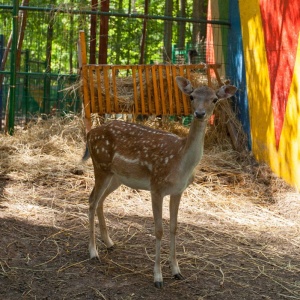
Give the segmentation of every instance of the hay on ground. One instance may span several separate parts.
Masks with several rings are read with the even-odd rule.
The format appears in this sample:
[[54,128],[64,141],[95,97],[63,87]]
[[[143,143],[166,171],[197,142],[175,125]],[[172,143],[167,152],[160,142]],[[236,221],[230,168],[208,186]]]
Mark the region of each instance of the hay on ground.
[[[85,145],[83,124],[80,118],[72,116],[64,119],[55,118],[46,120],[40,119],[28,126],[26,130],[17,129],[14,136],[0,135],[0,216],[2,235],[0,276],[6,281],[11,279],[10,290],[25,281],[30,285],[23,293],[34,293],[41,299],[45,290],[55,290],[57,294],[64,293],[67,283],[73,287],[68,292],[68,297],[79,295],[93,298],[95,287],[100,283],[115,289],[101,289],[100,298],[109,299],[109,291],[113,290],[130,295],[141,296],[135,286],[151,286],[154,251],[153,224],[149,193],[122,187],[107,198],[105,211],[111,235],[118,248],[111,254],[107,253],[103,244],[98,240],[101,264],[89,263],[87,249],[88,237],[88,197],[93,185],[93,169],[90,161],[85,165],[80,164]],[[178,243],[179,262],[186,277],[184,281],[172,281],[167,275],[168,250],[161,252],[167,285],[161,295],[181,298],[181,291],[193,299],[209,292],[217,293],[214,298],[232,299],[232,295],[240,299],[259,299],[257,295],[263,295],[267,299],[300,299],[299,275],[300,267],[299,255],[300,243],[300,203],[299,195],[272,173],[266,165],[256,163],[248,151],[234,151],[227,131],[219,118],[218,129],[209,126],[204,157],[199,165],[194,184],[187,189],[183,196],[179,214]],[[163,124],[166,128],[182,135],[187,134],[187,128],[173,122]],[[20,240],[23,245],[35,245],[32,249],[13,251]],[[164,205],[164,224],[168,225],[168,199]],[[144,289],[143,297],[150,299],[153,292]],[[89,282],[84,286],[76,286],[87,277]],[[167,248],[168,229],[163,242]],[[37,280],[39,288],[33,289]],[[21,254],[19,266],[16,260]],[[76,274],[81,274],[75,283]],[[217,282],[220,291],[213,285]],[[41,282],[46,284],[42,289]],[[129,283],[124,287],[124,281]],[[122,292],[117,286],[122,286]]]

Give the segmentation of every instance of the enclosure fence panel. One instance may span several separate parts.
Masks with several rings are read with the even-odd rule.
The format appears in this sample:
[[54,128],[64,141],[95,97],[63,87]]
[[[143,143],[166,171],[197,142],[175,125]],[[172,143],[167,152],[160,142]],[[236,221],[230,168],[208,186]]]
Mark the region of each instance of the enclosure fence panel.
[[176,82],[176,76],[183,76],[189,79],[193,86],[203,85],[205,80],[207,85],[212,86],[211,73],[213,71],[216,77],[218,86],[223,84],[218,73],[219,64],[195,64],[187,65],[183,64],[179,65],[171,64],[147,65],[103,65],[87,64],[85,37],[84,30],[79,33],[79,46],[78,53],[80,57],[82,85],[85,116],[89,125],[91,122],[91,114],[99,114],[126,113],[146,115],[188,115],[191,113],[190,108],[190,99],[178,89]]

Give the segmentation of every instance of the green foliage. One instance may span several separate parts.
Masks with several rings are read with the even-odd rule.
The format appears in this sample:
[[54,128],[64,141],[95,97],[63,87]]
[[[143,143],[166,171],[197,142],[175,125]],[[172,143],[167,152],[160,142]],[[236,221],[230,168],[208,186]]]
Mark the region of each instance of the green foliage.
[[[30,61],[29,68],[31,72],[45,71],[47,65],[46,60],[47,30],[51,20],[53,20],[53,33],[51,61],[51,72],[76,73],[77,67],[77,45],[78,33],[81,29],[85,30],[88,42],[89,38],[90,28],[90,16],[86,14],[76,14],[56,12],[34,11],[27,11],[27,22],[22,50],[28,49],[30,53]],[[109,19],[108,58],[108,63],[113,64],[134,64],[138,63],[140,56],[140,45],[142,38],[142,34],[143,18],[131,18],[111,16]],[[145,54],[146,64],[155,61],[162,62],[163,45],[164,35],[164,20],[151,19],[147,21],[147,28]],[[52,7],[80,11],[85,11],[90,10],[90,6],[91,0],[30,0],[29,5],[33,7],[47,8]],[[111,11],[122,13],[144,14],[144,0],[111,0],[110,5]],[[12,23],[11,12],[8,10],[0,9],[0,32],[5,35],[5,40],[7,41],[12,30]],[[149,15],[158,16],[163,16],[165,4],[162,0],[151,0],[149,7]],[[175,44],[177,37],[177,22],[173,21],[172,43]],[[186,43],[190,42],[192,23],[186,23],[187,32],[186,37]],[[187,17],[191,17],[192,11],[192,0],[187,0]],[[22,55],[21,70],[25,70],[25,55]],[[5,0],[0,4],[11,5],[11,1]],[[97,27],[97,39],[99,39],[99,24]],[[178,12],[174,10],[173,17],[177,16]]]

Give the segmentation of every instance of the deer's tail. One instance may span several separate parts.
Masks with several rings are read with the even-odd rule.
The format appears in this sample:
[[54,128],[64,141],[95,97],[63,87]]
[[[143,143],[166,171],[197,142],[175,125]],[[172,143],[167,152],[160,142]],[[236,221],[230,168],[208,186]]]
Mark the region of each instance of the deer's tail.
[[86,148],[84,154],[82,158],[83,163],[84,162],[90,158],[90,154],[87,142],[86,144]]

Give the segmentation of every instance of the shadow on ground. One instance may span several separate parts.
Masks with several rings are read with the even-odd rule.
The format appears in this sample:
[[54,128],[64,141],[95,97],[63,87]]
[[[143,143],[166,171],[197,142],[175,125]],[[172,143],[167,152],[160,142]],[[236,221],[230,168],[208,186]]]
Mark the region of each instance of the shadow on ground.
[[[276,253],[276,241],[265,244],[263,237],[253,236],[242,239],[224,233],[221,226],[216,228],[206,225],[202,228],[183,223],[179,223],[178,256],[182,273],[185,277],[185,281],[176,281],[171,278],[168,263],[168,234],[167,229],[163,242],[162,260],[164,264],[163,271],[165,283],[163,290],[154,289],[152,275],[154,252],[153,219],[135,216],[120,217],[108,213],[111,235],[116,244],[114,251],[107,252],[104,246],[98,239],[101,261],[89,260],[87,248],[88,236],[87,224],[77,221],[60,221],[59,227],[42,226],[12,218],[1,218],[0,273],[0,293],[4,299],[150,299],[281,299],[300,297],[300,284],[299,277],[300,259],[291,253],[284,255]],[[168,224],[165,220],[165,230]]]

